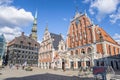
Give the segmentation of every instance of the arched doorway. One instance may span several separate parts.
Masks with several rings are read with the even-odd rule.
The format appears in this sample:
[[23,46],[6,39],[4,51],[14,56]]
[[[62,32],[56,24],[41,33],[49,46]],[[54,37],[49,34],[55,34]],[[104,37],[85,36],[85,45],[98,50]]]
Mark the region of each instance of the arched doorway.
[[65,59],[62,59],[62,70],[65,70]]
[[81,66],[81,61],[79,59],[78,64],[78,68],[82,67]]
[[72,61],[70,62],[71,66],[71,67],[69,68],[74,69],[74,61]]
[[90,66],[91,62],[90,58],[86,56],[86,57],[83,58],[81,63],[83,64],[80,66],[85,67],[90,67],[91,65]]

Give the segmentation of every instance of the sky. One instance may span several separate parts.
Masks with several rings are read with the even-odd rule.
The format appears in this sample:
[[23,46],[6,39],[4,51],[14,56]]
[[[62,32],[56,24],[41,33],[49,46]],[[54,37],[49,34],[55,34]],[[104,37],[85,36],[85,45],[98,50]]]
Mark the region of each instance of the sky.
[[65,39],[68,31],[69,25],[70,27],[70,22],[75,15],[76,9],[77,6],[79,12],[83,13],[87,13],[87,14],[94,24],[96,24],[103,28],[110,36],[118,42],[120,43],[120,0],[0,0],[0,33],[5,35],[6,41],[8,42],[15,38],[15,37],[20,36],[21,32],[24,32],[26,36],[27,35],[30,36],[33,23],[33,21],[36,10],[38,13],[37,23],[38,22],[37,28],[38,40],[40,42],[42,40],[45,29],[48,24],[48,31],[54,33],[59,34],[61,33]]

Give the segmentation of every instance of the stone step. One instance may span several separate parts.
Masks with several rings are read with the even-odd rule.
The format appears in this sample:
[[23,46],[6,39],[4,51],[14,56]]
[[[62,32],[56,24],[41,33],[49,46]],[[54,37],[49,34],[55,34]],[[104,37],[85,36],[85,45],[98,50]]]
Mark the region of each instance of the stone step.
[[120,80],[120,75],[116,75],[109,80]]

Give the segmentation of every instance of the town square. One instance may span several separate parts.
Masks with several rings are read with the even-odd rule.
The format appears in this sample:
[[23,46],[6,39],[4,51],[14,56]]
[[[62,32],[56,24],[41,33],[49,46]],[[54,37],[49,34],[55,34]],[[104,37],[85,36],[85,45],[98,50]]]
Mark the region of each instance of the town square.
[[0,11],[1,9],[0,16],[0,80],[120,80],[120,28],[119,30],[120,24],[120,1],[118,0],[28,0],[0,0]]

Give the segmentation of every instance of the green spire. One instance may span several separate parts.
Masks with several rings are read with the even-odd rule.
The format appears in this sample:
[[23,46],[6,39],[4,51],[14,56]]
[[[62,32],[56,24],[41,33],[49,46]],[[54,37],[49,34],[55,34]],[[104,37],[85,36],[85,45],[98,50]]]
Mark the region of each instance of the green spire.
[[32,38],[33,39],[37,41],[37,12],[36,10],[33,23],[32,32],[31,36]]

